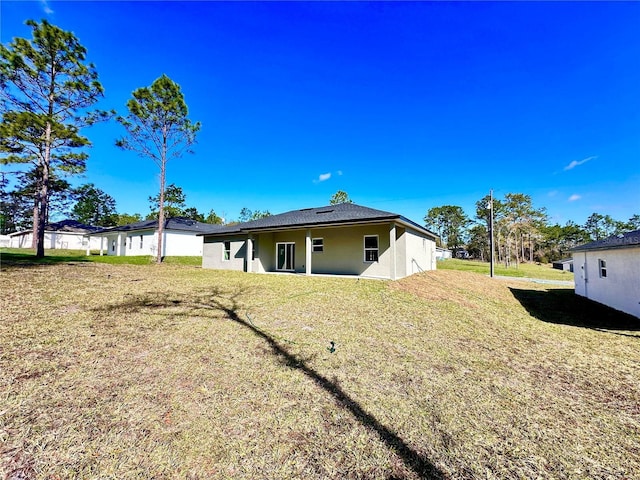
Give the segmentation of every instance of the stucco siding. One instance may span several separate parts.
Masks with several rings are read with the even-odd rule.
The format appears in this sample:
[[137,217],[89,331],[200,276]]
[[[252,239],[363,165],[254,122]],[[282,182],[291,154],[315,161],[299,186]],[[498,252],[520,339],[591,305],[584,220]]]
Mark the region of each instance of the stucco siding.
[[[312,273],[327,274],[340,274],[357,275],[390,278],[391,254],[389,250],[389,224],[373,225],[319,229],[311,229],[311,238],[323,238],[323,252],[312,253]],[[378,262],[366,262],[364,258],[364,235],[378,235]]]
[[201,256],[203,252],[203,237],[191,232],[170,231],[166,230],[163,244],[164,256]]
[[[238,236],[234,237],[205,237],[203,245],[203,268],[244,271],[245,269],[246,241],[246,236]],[[226,241],[230,242],[230,252],[229,259],[225,259],[224,249]]]
[[406,256],[403,257],[405,261],[406,275],[410,275],[424,271],[433,270],[436,268],[435,253],[435,242],[430,238],[408,228],[405,234],[406,250]]
[[[582,251],[574,253],[575,293],[640,318],[640,247],[632,247],[607,250]],[[601,275],[599,260],[604,260],[606,264],[606,278]]]
[[[59,249],[82,250],[86,250],[87,244],[87,237],[81,233],[65,232],[45,232],[44,241],[44,249]],[[10,236],[10,246],[13,248],[31,248],[33,237],[31,231]],[[91,238],[90,243],[92,249],[99,249],[99,239]]]

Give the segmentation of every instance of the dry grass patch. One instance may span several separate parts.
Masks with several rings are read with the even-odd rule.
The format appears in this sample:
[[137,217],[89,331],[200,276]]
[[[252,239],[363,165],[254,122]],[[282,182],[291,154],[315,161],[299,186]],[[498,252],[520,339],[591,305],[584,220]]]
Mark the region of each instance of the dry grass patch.
[[638,329],[585,328],[544,321],[545,313],[533,305],[548,292],[561,291],[530,284],[497,282],[465,272],[431,272],[396,282],[209,271],[183,266],[85,264],[4,268],[0,275],[3,287],[0,322],[0,471],[8,478],[409,478],[632,478],[640,468],[639,446],[640,362]]

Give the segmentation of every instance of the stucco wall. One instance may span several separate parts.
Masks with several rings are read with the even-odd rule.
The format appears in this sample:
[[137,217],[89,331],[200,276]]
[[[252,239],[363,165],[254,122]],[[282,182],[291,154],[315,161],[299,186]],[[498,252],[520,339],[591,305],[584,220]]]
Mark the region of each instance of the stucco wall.
[[[311,228],[311,238],[323,238],[324,252],[312,252],[311,273],[326,274],[341,274],[360,275],[389,278],[390,273],[389,224],[377,225],[325,228]],[[260,234],[259,253],[264,271],[276,271],[276,244],[280,242],[295,242],[295,272],[305,273],[306,266],[305,251],[306,229],[287,232],[275,232],[271,234]],[[364,262],[364,235],[378,235],[379,247],[379,262]]]
[[[221,269],[228,270],[236,270],[243,271],[245,268],[245,242],[246,236],[237,236],[224,238],[216,237],[205,237],[203,247],[203,268]],[[231,245],[230,260],[224,260],[224,241],[230,241]]]
[[[323,252],[311,252],[311,274],[332,274],[359,275],[391,279],[390,223],[368,225],[312,228],[309,233],[312,239],[323,238]],[[277,243],[295,243],[294,271],[298,273],[306,273],[306,246],[307,228],[297,230],[269,232],[252,235],[255,255],[251,271],[259,273],[277,271]],[[435,269],[435,242],[415,231],[401,226],[396,226],[396,279],[419,271]],[[203,268],[245,270],[245,234],[228,237],[205,237],[203,251]],[[364,239],[366,235],[378,235],[378,262],[365,262]],[[223,240],[232,241],[232,258],[228,261],[223,260]]]
[[165,231],[165,235],[163,248],[165,256],[201,256],[203,253],[203,237],[191,232],[173,231]]
[[[59,249],[86,250],[87,244],[87,237],[80,233],[66,232],[45,232],[44,245],[44,249]],[[10,246],[13,248],[32,248],[32,232],[11,235]],[[91,249],[99,249],[99,240],[92,236],[90,242]]]
[[410,275],[423,271],[436,270],[435,245],[435,241],[428,237],[408,228],[405,234],[406,254],[404,258],[406,262],[406,275]]
[[[575,252],[574,257],[575,293],[640,318],[640,247],[599,250],[581,252]],[[607,276],[603,278],[600,274],[599,259],[605,260],[606,264]]]
[[[108,255],[117,256],[140,256],[144,255],[155,256],[157,252],[157,232],[153,230],[142,230],[131,232],[115,232],[104,235],[103,251]],[[199,256],[203,254],[203,237],[198,237],[193,233],[168,230],[164,232],[163,247],[163,256]],[[99,241],[101,237],[95,237],[98,241],[96,249],[100,248]]]

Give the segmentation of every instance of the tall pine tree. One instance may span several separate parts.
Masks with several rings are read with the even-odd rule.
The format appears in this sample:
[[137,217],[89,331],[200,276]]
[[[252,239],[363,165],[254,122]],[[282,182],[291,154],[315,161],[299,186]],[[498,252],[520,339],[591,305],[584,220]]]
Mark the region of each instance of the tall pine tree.
[[143,157],[152,159],[160,169],[160,186],[158,198],[158,230],[157,263],[161,263],[162,259],[165,212],[166,167],[169,159],[180,157],[184,152],[191,153],[190,147],[195,143],[195,137],[200,127],[200,122],[193,123],[187,118],[188,109],[179,85],[171,80],[168,76],[163,75],[147,87],[139,88],[133,92],[133,98],[128,101],[127,106],[129,113],[126,117],[118,117],[118,120],[126,130],[128,135],[116,141],[116,145],[124,149],[136,152]]
[[0,111],[2,118],[0,125],[0,162],[4,164],[13,163],[30,164],[30,174],[34,175],[36,186],[33,199],[34,211],[33,223],[36,257],[44,257],[44,228],[48,220],[48,205],[51,180],[56,173],[79,174],[85,170],[88,155],[81,149],[90,145],[89,140],[80,134],[80,129],[108,117],[108,112],[86,110],[103,97],[103,90],[94,65],[85,63],[86,51],[74,34],[42,20],[40,23],[30,20],[25,23],[32,28],[32,39],[16,38],[6,45],[0,45]]

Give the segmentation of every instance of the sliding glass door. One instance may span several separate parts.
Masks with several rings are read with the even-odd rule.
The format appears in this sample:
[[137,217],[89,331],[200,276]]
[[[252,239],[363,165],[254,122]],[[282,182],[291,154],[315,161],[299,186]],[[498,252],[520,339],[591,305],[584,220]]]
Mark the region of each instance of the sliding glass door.
[[295,271],[295,243],[291,242],[285,243],[276,243],[277,253],[277,265],[276,269],[280,271]]

